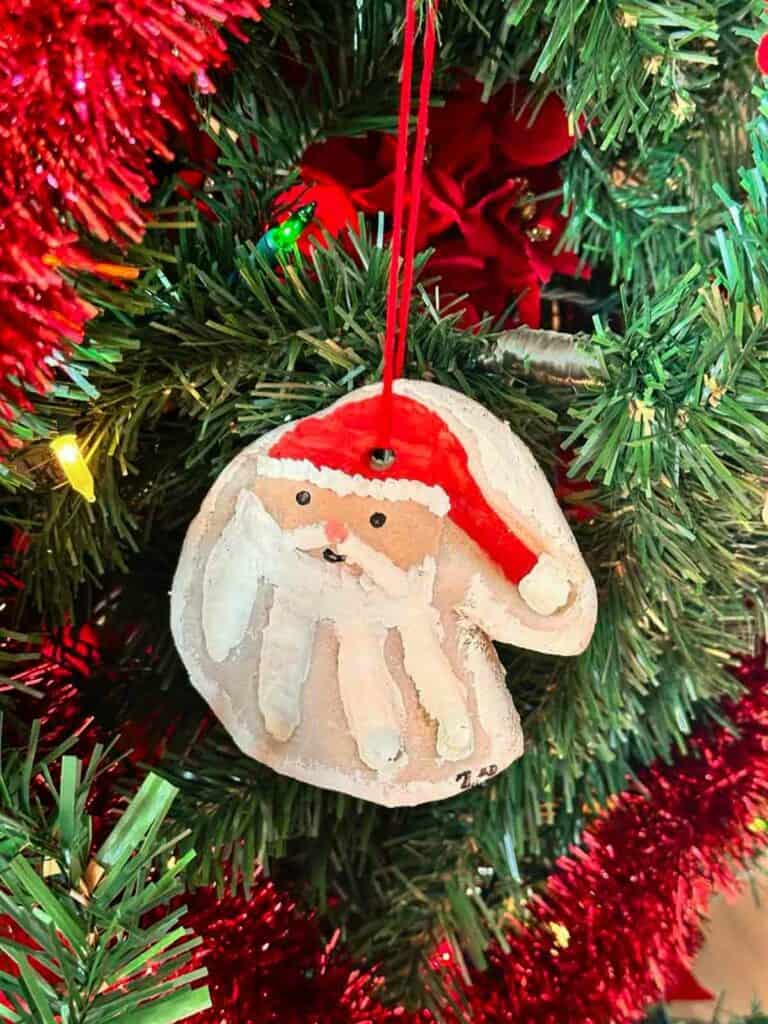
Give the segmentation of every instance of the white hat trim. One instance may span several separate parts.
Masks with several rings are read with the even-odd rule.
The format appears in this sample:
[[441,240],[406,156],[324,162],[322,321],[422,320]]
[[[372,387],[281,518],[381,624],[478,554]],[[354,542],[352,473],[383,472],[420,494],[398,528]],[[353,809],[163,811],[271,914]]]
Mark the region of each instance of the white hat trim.
[[326,467],[317,467],[308,460],[299,460],[258,455],[257,460],[257,471],[259,476],[277,479],[285,479],[309,483],[328,489],[341,496],[353,495],[394,502],[401,501],[413,501],[425,506],[434,514],[441,517],[446,516],[450,508],[450,500],[443,488],[424,484],[418,481],[397,478],[371,479],[358,474],[352,475]]

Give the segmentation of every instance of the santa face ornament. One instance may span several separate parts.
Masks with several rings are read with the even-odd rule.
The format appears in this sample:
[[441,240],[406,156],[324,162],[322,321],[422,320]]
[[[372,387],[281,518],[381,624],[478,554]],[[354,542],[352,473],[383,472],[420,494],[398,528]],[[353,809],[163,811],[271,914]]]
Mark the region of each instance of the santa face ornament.
[[323,412],[272,431],[239,454],[221,474],[188,531],[172,588],[172,632],[192,681],[245,753],[294,778],[390,806],[411,805],[450,796],[492,777],[523,753],[522,729],[491,639],[550,654],[577,655],[589,644],[598,608],[593,581],[544,475],[525,444],[480,404],[436,384],[399,380],[395,385],[391,465],[373,459],[380,416],[380,385],[359,389]]

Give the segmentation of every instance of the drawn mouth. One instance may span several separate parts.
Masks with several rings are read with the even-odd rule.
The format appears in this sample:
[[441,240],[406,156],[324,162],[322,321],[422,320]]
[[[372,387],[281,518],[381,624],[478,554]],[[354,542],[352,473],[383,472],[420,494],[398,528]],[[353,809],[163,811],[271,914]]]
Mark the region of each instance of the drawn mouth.
[[346,561],[346,556],[338,553],[327,547],[323,552],[323,557],[327,562],[334,563],[340,563]]

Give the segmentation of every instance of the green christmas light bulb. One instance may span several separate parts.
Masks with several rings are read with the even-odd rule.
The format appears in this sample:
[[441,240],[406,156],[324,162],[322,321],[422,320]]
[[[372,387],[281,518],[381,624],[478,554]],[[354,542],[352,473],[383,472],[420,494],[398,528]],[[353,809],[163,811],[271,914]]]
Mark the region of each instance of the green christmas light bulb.
[[279,255],[287,253],[292,249],[306,228],[313,219],[317,204],[313,201],[300,208],[282,223],[267,231],[260,239],[257,245],[257,251],[267,258],[272,266],[276,263]]

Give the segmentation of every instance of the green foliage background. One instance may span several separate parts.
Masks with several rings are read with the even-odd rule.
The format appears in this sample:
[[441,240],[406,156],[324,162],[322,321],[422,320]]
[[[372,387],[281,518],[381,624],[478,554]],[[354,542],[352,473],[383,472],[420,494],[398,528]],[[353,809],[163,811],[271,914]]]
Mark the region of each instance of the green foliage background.
[[[181,923],[185,907],[168,908],[168,902],[183,890],[182,880],[194,853],[176,859],[171,856],[181,837],[177,829],[165,829],[166,817],[177,793],[172,784],[149,773],[112,830],[95,845],[93,822],[87,807],[101,777],[111,766],[99,744],[91,750],[87,766],[71,753],[74,737],[46,753],[38,750],[39,728],[34,726],[27,743],[5,755],[0,763],[0,877],[0,907],[4,920],[0,943],[2,958],[0,1019],[18,1024],[109,1024],[126,1019],[133,1024],[176,1024],[212,1006],[208,988],[201,982],[207,971],[190,965],[190,954],[202,941]],[[19,970],[9,970],[9,961]]]

